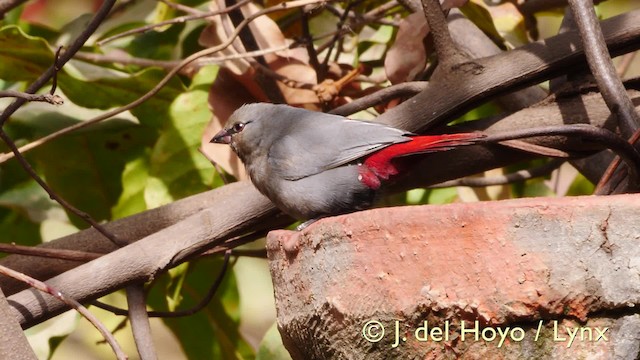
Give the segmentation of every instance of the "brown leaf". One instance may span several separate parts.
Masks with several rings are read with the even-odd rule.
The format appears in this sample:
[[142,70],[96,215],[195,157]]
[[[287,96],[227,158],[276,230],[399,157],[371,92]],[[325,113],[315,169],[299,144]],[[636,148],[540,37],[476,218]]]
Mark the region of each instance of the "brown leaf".
[[394,84],[413,80],[425,69],[427,56],[423,41],[429,31],[429,27],[422,12],[418,12],[409,15],[401,21],[394,43],[389,50],[385,59],[384,65],[387,76],[390,82]]
[[[316,84],[316,75],[314,69],[308,65],[308,56],[306,50],[302,48],[286,49],[264,54],[265,59],[270,69],[287,78],[300,83]],[[249,25],[258,45],[261,50],[276,49],[281,49],[292,43],[291,39],[286,39],[275,22],[265,15],[256,18]],[[234,30],[231,20],[226,15],[213,18],[210,25],[203,31],[199,40],[201,45],[211,47],[216,46],[227,40]],[[293,88],[277,82],[288,104],[297,105],[319,102],[313,90]],[[234,74],[239,76],[248,75],[253,76],[255,71],[248,59],[234,59],[224,61],[223,66],[228,69]],[[211,57],[217,57],[240,54],[246,52],[240,40],[236,38],[229,47]],[[246,19],[260,10],[256,5],[250,3],[242,7],[243,14]],[[220,6],[212,1],[211,9],[216,10]]]
[[201,139],[201,151],[210,160],[219,165],[227,172],[239,180],[243,180],[248,178],[244,167],[242,163],[229,146],[221,144],[212,144],[210,141],[216,133],[221,130],[229,117],[237,108],[246,103],[256,102],[256,98],[227,70],[221,69],[209,92],[209,105],[212,110],[213,116],[206,128]]

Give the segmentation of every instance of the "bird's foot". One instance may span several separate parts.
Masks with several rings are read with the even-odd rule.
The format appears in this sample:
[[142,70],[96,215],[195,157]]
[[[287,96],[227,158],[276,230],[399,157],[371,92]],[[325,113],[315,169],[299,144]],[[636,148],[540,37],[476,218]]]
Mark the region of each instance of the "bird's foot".
[[312,219],[306,221],[302,223],[296,227],[296,231],[301,231],[303,230],[310,225],[315,222],[322,218],[323,217],[320,217]]

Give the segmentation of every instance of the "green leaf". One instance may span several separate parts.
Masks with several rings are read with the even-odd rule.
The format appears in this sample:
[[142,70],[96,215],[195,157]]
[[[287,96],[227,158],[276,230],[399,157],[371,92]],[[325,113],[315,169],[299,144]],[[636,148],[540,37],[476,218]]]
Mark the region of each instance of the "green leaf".
[[24,245],[36,245],[41,243],[41,237],[39,229],[39,226],[31,221],[25,216],[16,212],[3,212],[3,214],[0,218],[0,242],[7,243],[14,243]]
[[593,194],[595,189],[595,185],[582,175],[583,174],[578,173],[575,179],[572,183],[568,190],[566,195],[568,196],[589,195]]
[[44,39],[27,35],[21,29],[16,26],[10,25],[0,29],[0,65],[0,78],[10,81],[35,80],[43,71],[53,64],[53,53]]
[[[84,107],[104,110],[125,105],[139,98],[153,88],[165,75],[164,71],[159,69],[148,69],[132,75],[104,67],[78,62],[73,62],[64,67],[58,74],[58,83],[60,88],[69,98],[74,103]],[[0,61],[3,65],[0,69],[0,78],[10,81],[27,81],[35,79],[53,63],[53,53],[44,39],[30,36],[15,26],[8,26],[0,30]],[[131,111],[142,123],[156,128],[165,122],[170,104],[184,89],[179,80],[174,78],[152,97]]]
[[59,206],[50,199],[48,194],[34,181],[28,181],[9,188],[6,191],[0,194],[0,206],[7,207],[24,216],[35,223],[40,223],[48,217],[47,213],[54,209],[59,209]]
[[260,343],[258,351],[256,356],[256,360],[287,360],[292,358],[286,349],[283,344],[282,339],[277,327],[277,323],[274,323],[269,329]]
[[37,325],[24,331],[31,345],[39,359],[50,359],[54,351],[64,338],[65,338],[76,329],[80,315],[74,311],[70,311],[49,321]]
[[524,187],[522,197],[536,197],[555,196],[555,194],[552,189],[551,189],[545,184],[543,179],[530,179],[532,180],[527,180]]
[[[155,133],[148,128],[127,122],[115,121],[110,121],[83,132],[80,132],[60,138],[32,151],[35,159],[43,171],[48,184],[61,196],[76,207],[90,214],[98,221],[111,219],[110,209],[116,204],[122,190],[120,179],[126,163],[128,159],[136,157],[144,148],[151,145],[155,139]],[[81,227],[87,226],[84,222],[75,216],[70,214],[70,218],[75,225]]]
[[[69,76],[59,76],[59,83],[62,90],[74,103],[87,108],[107,109],[125,105],[138,99],[156,86],[164,76],[164,71],[157,69],[147,69],[132,75],[107,77],[91,81],[82,80]],[[131,110],[132,114],[138,118],[142,124],[154,127],[160,127],[166,120],[169,107],[173,100],[183,91],[183,87],[178,80],[174,78],[155,95],[137,107]]]
[[118,219],[148,210],[144,196],[145,187],[147,186],[149,167],[149,157],[145,154],[134,159],[126,164],[122,175],[122,192],[118,201],[112,210],[112,220]]
[[184,298],[181,293],[187,274],[188,276],[189,265],[191,265],[187,262],[179,265],[169,270],[167,273],[171,280],[167,287],[166,296],[167,306],[170,311],[176,311]]
[[450,188],[430,189],[428,193],[428,204],[446,204],[451,203],[458,197],[457,189],[454,187]]
[[[239,318],[238,314],[239,298],[236,282],[232,272],[228,271],[221,285],[217,290],[213,299],[205,308],[190,316],[177,318],[165,318],[164,321],[180,342],[185,353],[189,359],[250,359],[254,357],[253,351],[239,333]],[[186,277],[181,288],[182,299],[180,309],[190,308],[202,300],[212,285],[222,266],[222,259],[210,257],[200,259],[191,263]],[[155,309],[167,309],[164,291],[167,287],[167,276],[162,276],[152,290],[148,299],[151,306]]]
[[[198,85],[198,77],[194,82],[196,89],[178,96],[172,105],[170,110],[171,118],[170,124],[163,130],[153,150],[151,157],[151,176],[154,180],[145,195],[149,207],[159,206],[165,202],[181,198],[210,189],[213,185],[214,175],[213,165],[197,150],[200,144],[202,133],[211,116],[208,106],[208,92]],[[149,203],[153,198],[160,202]]]
[[6,13],[5,12],[4,18],[0,21],[0,25],[2,25],[17,24],[19,21],[23,11],[24,7],[25,6],[19,6],[15,7],[11,10]]
[[117,25],[109,29],[102,34],[100,36],[97,40],[99,41],[124,32],[142,27],[148,24],[142,21],[134,21],[132,22],[128,22]]
[[125,49],[131,56],[150,59],[165,60],[169,60],[178,55],[175,52],[179,43],[181,31],[185,28],[185,24],[174,24],[164,31],[153,30],[136,36]]
[[492,17],[488,10],[477,4],[469,0],[464,6],[460,8],[461,12],[468,18],[486,34],[498,45],[504,44],[504,40],[496,28]]

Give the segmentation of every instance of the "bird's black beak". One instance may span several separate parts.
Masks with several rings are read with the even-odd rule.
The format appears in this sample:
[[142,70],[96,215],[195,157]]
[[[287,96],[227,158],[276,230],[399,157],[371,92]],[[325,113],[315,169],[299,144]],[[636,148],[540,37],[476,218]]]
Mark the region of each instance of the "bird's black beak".
[[231,143],[231,135],[228,130],[224,129],[223,129],[215,135],[211,140],[210,142],[212,143],[229,144]]

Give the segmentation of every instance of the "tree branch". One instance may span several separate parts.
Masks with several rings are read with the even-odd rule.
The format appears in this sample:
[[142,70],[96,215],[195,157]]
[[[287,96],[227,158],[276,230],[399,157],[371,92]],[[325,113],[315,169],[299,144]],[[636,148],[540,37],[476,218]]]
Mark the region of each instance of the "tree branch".
[[128,315],[131,323],[132,331],[136,346],[140,359],[149,360],[155,360],[158,358],[151,334],[151,329],[146,307],[146,296],[144,287],[142,283],[128,286],[126,290],[127,297]]
[[11,97],[20,98],[29,101],[41,102],[45,102],[49,103],[53,105],[60,105],[64,103],[63,99],[59,95],[45,94],[32,94],[26,93],[10,90],[4,90],[0,92],[0,98],[5,97]]
[[127,359],[127,357],[116,340],[106,327],[85,307],[73,298],[63,293],[57,287],[42,282],[0,265],[0,273],[26,283],[37,291],[50,295],[48,298],[59,304],[63,303],[74,309],[84,316],[103,336],[108,344],[112,347],[117,359]]
[[[561,73],[561,69],[579,66],[583,60],[583,50],[579,47],[574,51],[568,50],[567,43],[580,44],[579,35],[574,32],[568,32],[503,53],[482,59],[475,59],[465,68],[469,71],[456,71],[441,81],[431,81],[426,90],[407,101],[381,115],[377,120],[400,128],[420,132],[438,125],[452,120],[474,107],[486,102],[498,95],[552,78]],[[606,20],[602,22],[603,33],[612,52],[627,51],[640,47],[640,10],[626,13]],[[416,130],[414,122],[421,122]]]
[[640,118],[627,94],[620,78],[617,73],[607,49],[607,45],[597,18],[592,1],[580,0],[568,0],[576,24],[579,30],[587,61],[605,101],[611,112],[617,116],[622,134],[628,140],[640,127]]
[[521,170],[501,176],[485,177],[471,177],[452,180],[430,186],[428,188],[441,188],[458,186],[471,187],[484,187],[502,185],[529,180],[534,178],[548,175],[561,166],[566,161],[561,159],[554,159],[540,166],[529,169]]

